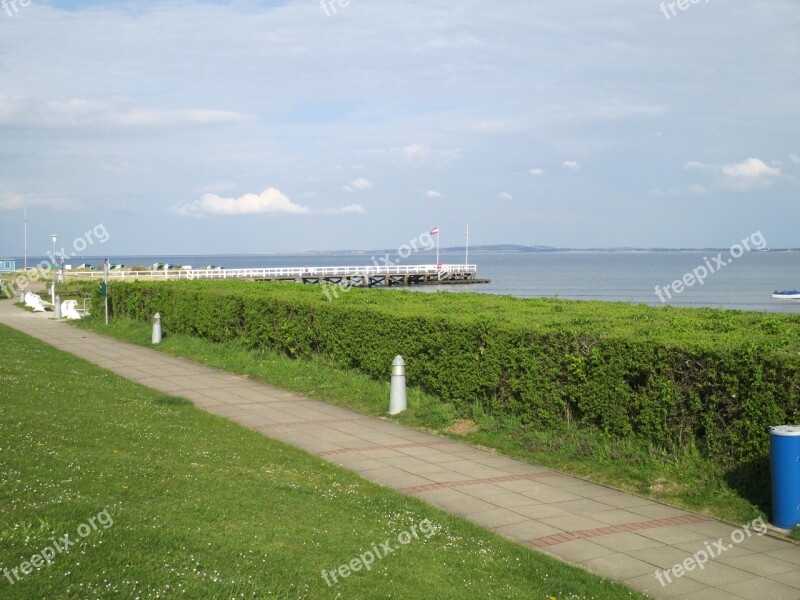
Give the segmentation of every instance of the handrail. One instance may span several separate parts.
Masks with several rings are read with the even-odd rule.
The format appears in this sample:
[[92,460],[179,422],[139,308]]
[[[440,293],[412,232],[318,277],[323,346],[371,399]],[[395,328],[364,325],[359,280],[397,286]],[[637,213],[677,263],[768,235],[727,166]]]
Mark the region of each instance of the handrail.
[[[422,265],[311,267],[286,267],[231,269],[166,269],[143,271],[113,270],[109,271],[109,279],[184,279],[188,280],[199,279],[236,279],[240,278],[253,279],[290,279],[324,277],[355,276],[428,275],[435,275],[440,278],[452,274],[477,272],[477,265],[430,265]],[[71,271],[67,277],[95,279],[101,279],[105,276],[102,271]]]

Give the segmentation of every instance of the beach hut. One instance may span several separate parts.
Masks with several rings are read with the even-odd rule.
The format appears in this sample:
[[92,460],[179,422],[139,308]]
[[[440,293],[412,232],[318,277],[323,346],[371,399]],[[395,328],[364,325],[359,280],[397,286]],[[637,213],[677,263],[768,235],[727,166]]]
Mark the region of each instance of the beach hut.
[[7,273],[16,271],[15,260],[13,259],[0,259],[0,272],[4,272]]

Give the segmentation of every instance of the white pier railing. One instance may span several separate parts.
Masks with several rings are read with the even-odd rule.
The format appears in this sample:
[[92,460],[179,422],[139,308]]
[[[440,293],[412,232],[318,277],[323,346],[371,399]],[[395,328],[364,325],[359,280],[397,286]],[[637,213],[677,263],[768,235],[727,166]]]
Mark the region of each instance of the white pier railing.
[[[400,276],[415,276],[436,277],[441,280],[453,276],[474,276],[477,272],[477,265],[456,264],[444,265],[429,264],[401,266],[397,265],[375,266],[299,267],[251,268],[243,269],[223,269],[219,268],[209,269],[165,269],[141,271],[115,268],[109,271],[109,279],[178,280],[225,279],[271,280],[298,280],[320,278]],[[72,271],[67,273],[67,277],[82,279],[101,279],[105,276],[102,271]]]

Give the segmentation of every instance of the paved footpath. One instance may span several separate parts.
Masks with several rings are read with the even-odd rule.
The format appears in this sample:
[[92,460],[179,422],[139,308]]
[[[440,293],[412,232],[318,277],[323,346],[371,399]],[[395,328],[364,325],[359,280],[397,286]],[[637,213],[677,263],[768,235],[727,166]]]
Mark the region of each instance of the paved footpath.
[[[761,536],[699,514],[691,513],[389,422],[304,397],[298,394],[144,348],[106,338],[50,319],[50,314],[32,314],[4,301],[0,302],[0,322],[145,386],[190,399],[199,407],[329,460],[370,480],[418,498],[518,542],[660,598],[700,599],[733,598],[784,600],[800,600],[800,546],[767,535]],[[712,556],[701,569],[689,562],[690,571],[657,575],[656,571],[668,570],[695,555],[703,562],[703,554]]]

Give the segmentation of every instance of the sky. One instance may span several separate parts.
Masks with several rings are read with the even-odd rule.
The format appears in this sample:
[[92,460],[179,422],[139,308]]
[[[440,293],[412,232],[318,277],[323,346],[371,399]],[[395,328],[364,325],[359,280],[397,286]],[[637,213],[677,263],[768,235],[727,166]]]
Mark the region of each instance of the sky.
[[87,255],[267,253],[398,247],[439,226],[441,246],[462,245],[468,224],[471,244],[515,243],[561,247],[728,247],[759,230],[771,248],[800,246],[800,4],[796,1],[649,0],[475,1],[348,0],[109,2],[6,0],[0,3],[0,255],[23,255],[23,209],[27,206],[30,255],[44,255],[55,232],[66,246],[101,227],[108,240],[86,250]]

